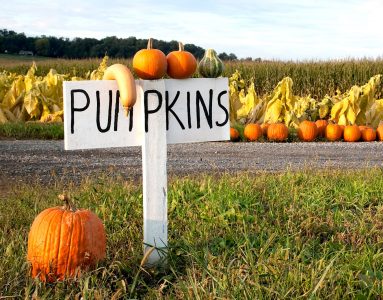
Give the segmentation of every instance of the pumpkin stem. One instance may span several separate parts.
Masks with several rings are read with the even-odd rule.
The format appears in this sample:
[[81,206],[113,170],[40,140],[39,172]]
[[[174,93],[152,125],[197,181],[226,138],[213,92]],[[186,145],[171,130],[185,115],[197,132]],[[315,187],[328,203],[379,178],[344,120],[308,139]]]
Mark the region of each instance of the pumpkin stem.
[[179,51],[184,51],[184,46],[182,42],[178,42],[179,47]]
[[77,209],[73,203],[70,198],[67,194],[61,194],[57,197],[61,200],[64,201],[64,205],[63,209],[68,210],[73,212],[77,211]]
[[153,49],[153,39],[151,38],[148,39],[147,49],[149,50]]

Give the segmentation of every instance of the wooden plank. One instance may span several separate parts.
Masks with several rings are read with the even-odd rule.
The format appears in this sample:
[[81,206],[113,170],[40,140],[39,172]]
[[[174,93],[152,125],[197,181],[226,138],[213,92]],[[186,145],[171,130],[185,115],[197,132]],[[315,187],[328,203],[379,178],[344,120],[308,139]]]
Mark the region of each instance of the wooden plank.
[[[166,122],[165,109],[163,103],[164,100],[162,96],[165,90],[165,84],[162,79],[157,81],[141,81],[139,91],[140,97],[148,106],[148,111],[155,112],[150,114],[148,120],[150,123],[150,130],[143,135],[142,152],[143,174],[143,207],[144,255],[153,246],[159,249],[152,252],[148,257],[146,264],[151,265],[160,263],[165,256],[168,238],[167,233],[168,220],[167,217],[167,170],[166,165],[167,157]],[[147,91],[153,91],[154,89],[160,93],[144,93]],[[145,128],[145,123],[141,125]]]
[[[143,100],[139,94],[132,113],[127,117],[123,114],[122,103],[116,103],[118,87],[115,80],[93,81],[64,82],[64,122],[65,150],[136,146],[141,146],[145,129],[141,125],[145,124],[143,118],[147,118],[147,125],[150,130],[154,127],[152,123],[154,112],[143,109]],[[161,90],[162,102],[162,108],[165,108],[166,120],[167,143],[181,143],[229,140],[229,111],[228,78],[209,79],[194,78],[192,79],[179,80],[169,79],[155,81],[165,86],[165,90]],[[143,89],[147,81],[136,80],[136,89]],[[156,95],[156,86],[147,86],[152,96]]]

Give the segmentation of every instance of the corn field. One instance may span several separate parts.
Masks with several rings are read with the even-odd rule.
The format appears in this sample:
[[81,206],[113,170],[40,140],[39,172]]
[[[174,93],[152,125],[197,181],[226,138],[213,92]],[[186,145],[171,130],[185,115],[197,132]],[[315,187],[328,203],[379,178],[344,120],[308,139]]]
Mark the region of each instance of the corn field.
[[[339,124],[352,124],[377,126],[383,118],[383,90],[380,74],[383,74],[383,59],[348,59],[350,60],[289,62],[273,61],[244,61],[226,62],[224,76],[229,78],[231,124],[243,124],[251,122],[283,122],[290,127],[297,127],[302,120],[330,119]],[[63,120],[62,101],[62,84],[64,80],[100,80],[106,67],[114,63],[123,63],[131,67],[131,60],[113,60],[106,57],[102,60],[92,59],[84,60],[42,59],[35,62],[4,59],[0,55],[0,123],[26,121],[58,122]]]

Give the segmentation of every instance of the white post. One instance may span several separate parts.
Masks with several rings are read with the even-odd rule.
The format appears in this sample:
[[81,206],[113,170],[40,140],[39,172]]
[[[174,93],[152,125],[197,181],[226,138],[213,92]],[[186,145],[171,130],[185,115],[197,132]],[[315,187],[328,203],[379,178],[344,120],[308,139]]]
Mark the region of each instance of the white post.
[[[143,177],[143,209],[144,255],[154,246],[161,251],[155,250],[149,255],[146,261],[146,265],[157,265],[161,260],[166,258],[167,236],[167,170],[166,166],[167,154],[166,126],[165,103],[165,81],[161,80],[151,81],[141,80],[139,86],[143,89],[138,93],[142,93],[140,97],[143,101],[141,108],[142,122],[142,128],[144,132],[142,147]],[[147,130],[145,133],[145,126]],[[147,111],[145,112],[145,106]]]

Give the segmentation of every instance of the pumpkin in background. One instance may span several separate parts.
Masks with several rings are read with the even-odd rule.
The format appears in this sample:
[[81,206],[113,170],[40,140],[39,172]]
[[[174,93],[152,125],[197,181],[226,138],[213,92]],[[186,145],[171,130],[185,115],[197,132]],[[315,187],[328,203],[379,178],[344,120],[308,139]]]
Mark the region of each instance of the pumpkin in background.
[[330,141],[338,141],[342,138],[343,132],[343,130],[341,126],[337,124],[330,123],[326,126],[325,135],[326,139]]
[[283,141],[287,140],[288,136],[288,130],[287,126],[283,123],[273,123],[275,124],[270,124],[267,130],[267,136],[269,140],[274,141]]
[[209,78],[216,78],[222,75],[224,67],[222,62],[219,58],[215,50],[211,49],[207,49],[201,61],[199,62],[198,67],[199,72],[202,77]]
[[267,137],[267,131],[270,124],[268,123],[263,123],[259,126],[261,126],[263,134],[263,136]]
[[304,141],[309,142],[314,141],[317,136],[318,132],[317,126],[316,126],[315,122],[304,120],[299,124],[298,131],[298,136],[301,141]]
[[244,137],[249,141],[255,141],[259,139],[263,134],[262,129],[260,125],[255,123],[250,123],[246,125],[244,129]]
[[86,270],[95,265],[102,259],[105,258],[106,246],[106,236],[104,227],[101,220],[91,211],[83,209],[76,209],[71,203],[67,196],[59,195],[60,199],[66,203],[63,207],[57,207],[49,208],[40,213],[35,219],[31,227],[28,238],[28,252],[27,257],[32,267],[31,277],[38,277],[43,281],[52,282],[56,280],[62,280],[66,278],[72,278],[80,274],[82,270]]
[[197,66],[197,62],[194,56],[189,52],[184,50],[184,45],[179,41],[179,50],[170,52],[166,57],[167,61],[167,73],[171,78],[178,79],[183,79],[188,78],[192,76],[196,70]]
[[239,132],[236,128],[230,127],[230,140],[234,142],[234,141],[238,141],[240,136],[239,133]]
[[366,126],[366,128],[361,132],[362,138],[362,140],[367,142],[371,142],[376,140],[376,131],[371,127]]
[[315,122],[315,123],[317,127],[318,131],[318,136],[323,137],[325,136],[326,126],[327,128],[328,122],[327,120],[320,119]]
[[383,123],[381,124],[380,124],[376,130],[377,138],[379,141],[383,141]]
[[132,65],[135,72],[139,78],[144,79],[150,80],[159,79],[163,77],[166,73],[167,69],[167,62],[165,54],[161,50],[157,49],[153,49],[153,40],[151,37],[148,41],[147,49],[141,49],[134,55]]
[[345,126],[343,134],[344,140],[348,142],[355,142],[360,140],[361,136],[361,132],[358,126],[356,125],[348,125],[346,126]]
[[365,125],[360,125],[358,126],[361,132],[362,133],[364,129],[371,128],[369,126]]

